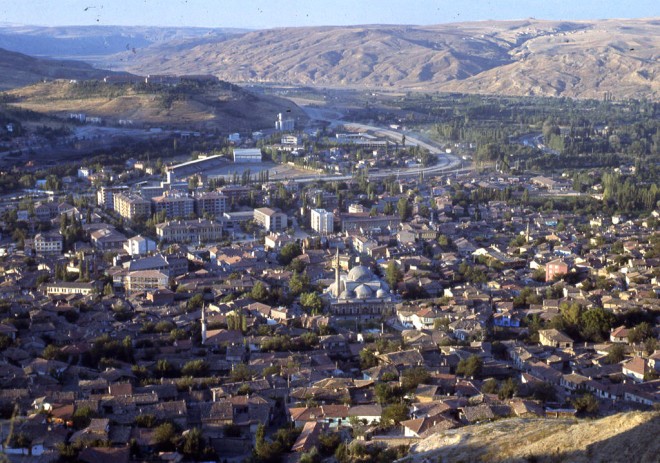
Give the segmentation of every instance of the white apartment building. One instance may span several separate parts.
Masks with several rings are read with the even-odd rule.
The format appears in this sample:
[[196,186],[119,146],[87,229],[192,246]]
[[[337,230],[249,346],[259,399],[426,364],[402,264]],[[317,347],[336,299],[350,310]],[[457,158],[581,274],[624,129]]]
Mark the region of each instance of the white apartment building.
[[313,230],[320,234],[329,234],[333,233],[334,229],[334,214],[324,209],[311,209],[311,226]]
[[281,231],[287,228],[287,215],[281,212],[276,211],[270,208],[259,208],[254,210],[254,220],[260,225],[268,231],[274,232],[275,231]]

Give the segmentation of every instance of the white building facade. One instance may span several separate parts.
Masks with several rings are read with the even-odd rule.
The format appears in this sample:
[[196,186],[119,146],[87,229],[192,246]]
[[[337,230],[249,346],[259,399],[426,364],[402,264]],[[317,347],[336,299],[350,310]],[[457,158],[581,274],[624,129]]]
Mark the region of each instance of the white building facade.
[[334,214],[324,209],[311,209],[311,226],[313,230],[320,234],[332,234],[334,230]]

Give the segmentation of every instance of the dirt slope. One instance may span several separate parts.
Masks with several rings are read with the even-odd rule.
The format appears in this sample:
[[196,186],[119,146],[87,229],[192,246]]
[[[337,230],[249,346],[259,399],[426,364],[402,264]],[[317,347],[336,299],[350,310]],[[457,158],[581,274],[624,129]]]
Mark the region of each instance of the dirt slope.
[[514,418],[481,425],[470,426],[449,431],[427,438],[413,447],[409,462],[436,461],[444,462],[473,461],[504,462],[554,462],[591,463],[595,462],[650,463],[659,461],[660,451],[660,412],[628,412],[596,420],[550,419],[530,419]]

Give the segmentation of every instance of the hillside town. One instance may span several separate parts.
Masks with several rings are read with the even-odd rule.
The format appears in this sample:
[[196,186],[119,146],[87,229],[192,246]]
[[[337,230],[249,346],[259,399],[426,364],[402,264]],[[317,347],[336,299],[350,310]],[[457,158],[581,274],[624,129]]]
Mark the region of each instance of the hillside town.
[[[43,180],[27,193],[2,198],[0,369],[3,455],[15,462],[244,461],[319,461],[330,456],[346,463],[366,454],[391,459],[405,456],[410,446],[434,433],[511,416],[555,418],[606,415],[621,411],[660,407],[660,360],[658,318],[660,239],[657,208],[646,214],[612,215],[582,210],[579,200],[604,201],[604,186],[596,183],[580,194],[571,178],[509,173],[494,169],[425,174],[422,167],[434,161],[412,144],[395,147],[370,135],[343,135],[337,146],[306,157],[296,136],[286,135],[278,146],[234,148],[228,158],[211,154],[154,168],[153,163],[129,159],[121,170],[81,166],[76,177]],[[255,169],[251,175],[215,176],[208,173],[227,162],[257,168],[267,150],[272,160],[286,164],[295,157],[325,164],[325,172],[349,173],[349,179],[269,180],[267,171]],[[374,171],[419,166],[418,175],[372,176]],[[280,115],[277,130],[293,129]],[[470,146],[451,147],[469,153]]]

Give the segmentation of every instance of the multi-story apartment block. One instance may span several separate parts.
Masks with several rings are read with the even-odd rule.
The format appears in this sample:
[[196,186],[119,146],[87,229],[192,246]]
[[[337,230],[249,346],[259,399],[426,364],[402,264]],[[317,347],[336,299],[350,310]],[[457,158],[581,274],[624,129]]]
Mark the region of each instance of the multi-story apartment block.
[[199,194],[194,197],[195,205],[195,212],[199,218],[208,215],[218,218],[222,216],[226,210],[227,202],[227,197],[217,192],[208,192]]
[[311,209],[310,216],[311,214],[311,225],[312,229],[318,233],[323,234],[329,234],[333,233],[334,227],[334,214],[324,209]]
[[126,219],[133,220],[137,218],[148,218],[151,214],[151,202],[137,195],[133,195],[122,193],[117,193],[113,195],[113,208],[120,216]]
[[38,233],[34,239],[34,251],[39,255],[52,255],[61,254],[63,249],[63,236],[57,233]]
[[194,212],[194,207],[195,201],[191,197],[183,195],[163,195],[152,199],[154,213],[158,213],[165,210],[166,218],[170,219],[175,218],[184,218],[192,216]]
[[113,198],[114,194],[121,193],[128,191],[128,186],[102,186],[97,192],[97,202],[98,206],[103,207],[107,209],[114,209],[114,200]]
[[156,232],[161,242],[187,243],[210,242],[222,239],[223,229],[222,224],[204,219],[200,219],[194,220],[189,220],[169,221],[156,225]]
[[280,231],[286,229],[287,225],[287,215],[281,212],[276,211],[270,208],[259,208],[254,210],[254,220],[260,225],[268,231]]
[[169,278],[167,274],[158,270],[141,270],[139,271],[129,272],[126,278],[126,291],[130,293],[141,291],[154,291],[154,290],[167,288],[169,282]]
[[227,198],[227,204],[231,204],[232,202],[236,202],[242,199],[246,199],[250,197],[251,188],[246,186],[236,185],[229,185],[219,188],[219,192]]

